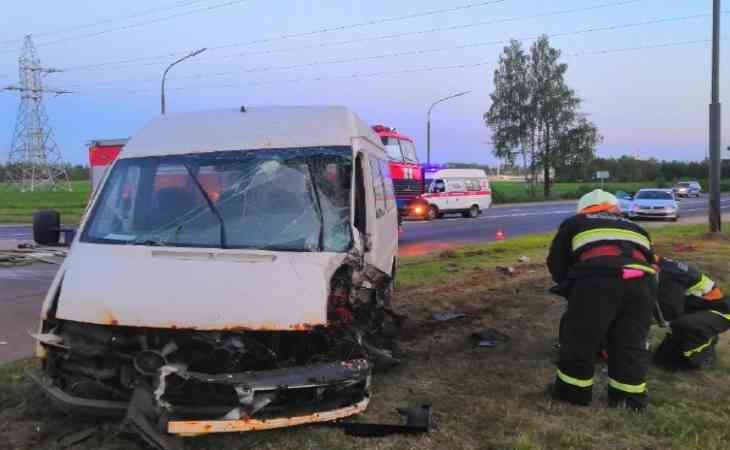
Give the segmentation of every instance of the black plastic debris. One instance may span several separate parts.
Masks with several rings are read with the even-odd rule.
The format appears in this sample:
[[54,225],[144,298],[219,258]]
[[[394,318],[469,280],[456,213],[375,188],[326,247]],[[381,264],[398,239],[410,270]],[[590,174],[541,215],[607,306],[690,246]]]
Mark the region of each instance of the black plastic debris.
[[493,328],[489,328],[481,331],[470,334],[470,338],[476,347],[489,347],[487,348],[496,347],[500,343],[504,343],[510,341],[511,338],[507,335]]
[[453,320],[467,317],[467,315],[463,313],[455,312],[437,312],[432,314],[432,319],[436,321],[440,321],[440,322]]
[[383,437],[394,434],[418,434],[430,432],[432,425],[432,410],[431,405],[424,405],[412,408],[398,408],[397,412],[406,418],[406,425],[351,422],[336,422],[330,425],[342,429],[350,436],[363,437]]
[[183,444],[181,439],[166,433],[164,429],[165,421],[161,416],[161,412],[155,401],[151,387],[145,383],[140,382],[136,387],[131,398],[124,423],[124,427],[128,432],[137,434],[140,437],[149,445],[156,450],[179,450],[183,448]]
[[58,448],[61,449],[66,449],[72,447],[85,441],[92,437],[95,434],[100,431],[98,427],[92,427],[76,432],[69,433],[64,435],[57,440]]

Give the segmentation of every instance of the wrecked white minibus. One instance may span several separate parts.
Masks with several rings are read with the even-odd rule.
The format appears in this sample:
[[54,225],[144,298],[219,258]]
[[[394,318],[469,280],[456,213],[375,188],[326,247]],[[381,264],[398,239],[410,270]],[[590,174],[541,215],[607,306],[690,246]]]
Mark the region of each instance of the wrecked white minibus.
[[397,318],[389,309],[397,263],[397,210],[385,152],[376,133],[344,107],[265,107],[165,115],[152,121],[128,142],[106,176],[44,301],[40,331],[34,335],[42,368],[28,374],[56,403],[74,413],[123,418],[148,440],[161,447],[170,435],[190,436],[208,433],[256,430],[338,419],[364,410],[368,403],[371,371],[375,363],[393,363],[391,323]]

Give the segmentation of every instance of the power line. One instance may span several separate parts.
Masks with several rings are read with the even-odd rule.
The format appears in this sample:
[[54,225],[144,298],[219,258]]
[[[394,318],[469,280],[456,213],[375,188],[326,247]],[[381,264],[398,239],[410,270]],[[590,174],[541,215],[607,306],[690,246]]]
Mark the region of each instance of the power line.
[[[90,28],[94,28],[106,24],[141,17],[148,15],[175,9],[191,6],[198,3],[208,2],[212,0],[186,0],[179,1],[174,4],[163,7],[158,7],[141,11],[124,16],[115,18],[111,18],[57,30],[36,33],[32,33],[34,37],[45,36],[57,34],[63,34]],[[0,45],[4,46],[6,44],[15,43],[23,40],[23,38],[16,38],[3,41],[0,41]]]
[[[314,67],[324,65],[340,64],[371,61],[384,59],[428,54],[449,51],[463,50],[507,43],[510,39],[500,39],[491,41],[471,43],[455,46],[394,52],[383,54],[362,56],[315,61],[305,63],[275,66],[266,66],[240,70],[211,73],[203,73],[185,76],[174,77],[175,80],[208,78],[221,76],[295,69]],[[638,22],[586,28],[546,35],[550,38],[561,37],[599,32],[641,27],[673,22],[710,17],[710,13],[666,18],[659,18]],[[104,86],[119,83],[137,83],[158,82],[157,77],[139,80],[113,80],[92,84],[91,86]],[[527,41],[538,39],[540,35],[523,37],[516,40]]]
[[[408,68],[394,71],[360,72],[352,74],[335,76],[322,76],[306,78],[295,78],[280,80],[267,80],[233,84],[233,83],[205,86],[195,85],[178,87],[170,89],[174,91],[197,90],[215,88],[240,88],[246,86],[256,86],[321,81],[342,80],[364,78],[370,78],[394,75],[462,69],[470,69],[482,67],[493,63],[493,61],[481,61],[481,62],[436,66],[424,66],[416,68]],[[564,54],[565,57],[576,57],[598,55],[667,48],[705,43],[709,43],[710,39],[699,39],[695,40],[675,41],[631,47],[623,47],[576,52]],[[113,92],[127,95],[142,94],[158,91],[148,88]],[[95,94],[87,93],[81,95],[90,96]]]
[[[321,28],[298,33],[286,34],[255,40],[220,45],[207,48],[210,52],[228,48],[241,47],[257,44],[286,40],[299,37],[304,37],[365,27],[406,20],[427,17],[460,11],[502,3],[508,0],[489,0],[473,3],[469,3],[454,7],[426,11],[422,12],[383,18],[362,22]],[[150,60],[154,60],[182,53],[176,52],[147,57],[143,57],[79,66],[68,67],[66,70],[78,70],[82,69],[86,70],[113,65],[126,64]],[[640,1],[645,0],[629,0],[628,3]],[[622,4],[628,1],[623,1]]]
[[[250,0],[231,0],[226,2],[197,9],[166,16],[108,29],[90,33],[63,38],[51,41],[45,41],[37,46],[45,46],[94,37],[110,33],[127,30],[170,20],[195,14],[214,10],[243,3]],[[0,50],[0,53],[7,53],[11,49]]]

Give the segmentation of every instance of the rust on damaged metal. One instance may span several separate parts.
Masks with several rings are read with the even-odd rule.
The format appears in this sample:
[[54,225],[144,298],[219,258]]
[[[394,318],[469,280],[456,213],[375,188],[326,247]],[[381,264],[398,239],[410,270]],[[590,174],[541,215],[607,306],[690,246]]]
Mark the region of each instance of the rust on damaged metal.
[[185,421],[169,421],[167,428],[168,433],[174,434],[185,437],[192,437],[212,433],[241,432],[271,429],[296,426],[311,423],[326,422],[341,419],[364,411],[369,403],[369,398],[365,397],[358,402],[348,406],[332,410],[297,416],[267,419],[256,419],[250,418],[235,420],[207,420]]

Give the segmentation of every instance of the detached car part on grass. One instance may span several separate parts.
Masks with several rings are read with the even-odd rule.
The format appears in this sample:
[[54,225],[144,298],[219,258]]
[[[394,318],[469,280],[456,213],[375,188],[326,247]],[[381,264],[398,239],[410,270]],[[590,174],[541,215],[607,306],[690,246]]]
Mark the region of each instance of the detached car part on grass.
[[397,211],[382,145],[373,131],[347,110],[337,107],[297,107],[289,108],[258,108],[165,116],[152,122],[128,143],[104,179],[44,302],[36,352],[43,369],[28,374],[57,404],[72,413],[124,419],[127,426],[157,448],[176,448],[175,436],[258,430],[336,420],[361,412],[368,406],[371,371],[398,363],[392,352],[399,318],[389,310],[395,274],[397,247]]

